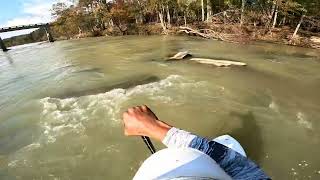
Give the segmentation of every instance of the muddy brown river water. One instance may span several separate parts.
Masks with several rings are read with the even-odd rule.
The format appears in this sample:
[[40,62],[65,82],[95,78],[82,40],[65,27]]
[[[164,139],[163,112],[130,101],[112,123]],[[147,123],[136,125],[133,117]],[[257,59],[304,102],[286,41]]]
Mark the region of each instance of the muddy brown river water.
[[[129,138],[124,136],[121,121],[121,113],[128,107],[140,104],[147,104],[156,112],[159,118],[169,123],[200,135],[212,138],[224,134],[229,134],[239,140],[250,158],[256,162],[274,179],[320,179],[320,51],[309,49],[264,43],[245,45],[185,37],[167,36],[127,36],[121,37],[89,38],[85,39],[33,44],[16,47],[6,53],[0,52],[0,179],[16,180],[39,179],[53,180],[112,179],[131,179],[139,166],[150,154],[140,138]],[[249,66],[243,67],[218,68],[189,62],[166,62],[167,57],[181,50],[187,50],[197,57],[243,61]],[[159,143],[154,143],[159,150],[164,147]]]

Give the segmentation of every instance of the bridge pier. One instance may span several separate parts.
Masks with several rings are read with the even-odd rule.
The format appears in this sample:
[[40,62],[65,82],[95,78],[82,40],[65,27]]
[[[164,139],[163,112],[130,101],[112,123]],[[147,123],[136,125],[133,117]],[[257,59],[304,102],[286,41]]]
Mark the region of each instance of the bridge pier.
[[0,38],[0,46],[1,48],[4,52],[10,50],[8,49],[7,49],[1,37]]
[[43,29],[45,29],[48,41],[49,42],[54,42],[54,40],[50,31],[49,27],[47,26]]

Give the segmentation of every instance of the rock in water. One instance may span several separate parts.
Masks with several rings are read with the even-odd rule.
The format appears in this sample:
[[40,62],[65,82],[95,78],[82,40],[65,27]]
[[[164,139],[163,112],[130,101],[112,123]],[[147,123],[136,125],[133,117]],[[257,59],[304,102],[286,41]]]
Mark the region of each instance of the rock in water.
[[236,66],[246,66],[246,63],[234,61],[223,60],[219,60],[203,58],[192,58],[189,60],[194,61],[195,61],[199,63],[206,64],[214,65],[219,67]]
[[186,57],[190,56],[192,55],[187,52],[189,51],[182,51],[184,52],[179,52],[173,56],[168,59],[173,60],[180,60],[185,58]]
[[320,44],[320,37],[313,36],[309,39],[314,43],[316,43]]
[[313,36],[310,38],[311,44],[310,42],[311,47],[315,48],[320,49],[320,37]]

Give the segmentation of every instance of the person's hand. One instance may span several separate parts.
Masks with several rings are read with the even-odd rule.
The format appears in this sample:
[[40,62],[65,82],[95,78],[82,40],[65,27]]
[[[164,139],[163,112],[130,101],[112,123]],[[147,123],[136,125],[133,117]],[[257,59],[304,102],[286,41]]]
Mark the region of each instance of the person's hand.
[[148,136],[162,141],[162,140],[165,136],[167,132],[171,127],[163,122],[158,120],[156,116],[148,107],[144,105],[145,106],[138,106],[130,108],[125,112],[123,114],[124,130],[124,134],[128,136]]

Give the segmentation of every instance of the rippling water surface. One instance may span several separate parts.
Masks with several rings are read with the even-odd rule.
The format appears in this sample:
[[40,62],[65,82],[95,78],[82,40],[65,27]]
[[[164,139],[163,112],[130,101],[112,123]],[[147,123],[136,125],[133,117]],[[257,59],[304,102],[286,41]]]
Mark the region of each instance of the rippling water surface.
[[[109,38],[95,38],[47,43],[39,43],[15,47],[7,53],[0,52],[0,179],[67,179],[130,179],[143,161],[150,154],[141,139],[124,137],[121,120],[121,113],[128,107],[140,104],[147,104],[158,114],[159,118],[176,126],[210,138],[225,134],[230,134],[240,141],[250,158],[259,163],[266,172],[275,179],[320,179],[320,58],[320,52],[316,50],[262,43],[247,45],[234,44],[182,37],[151,36],[147,37],[128,36]],[[187,62],[166,62],[167,57],[181,50],[188,50],[196,57],[201,57],[242,61],[247,63],[248,67],[219,68]],[[162,144],[156,143],[158,149],[163,148]]]

